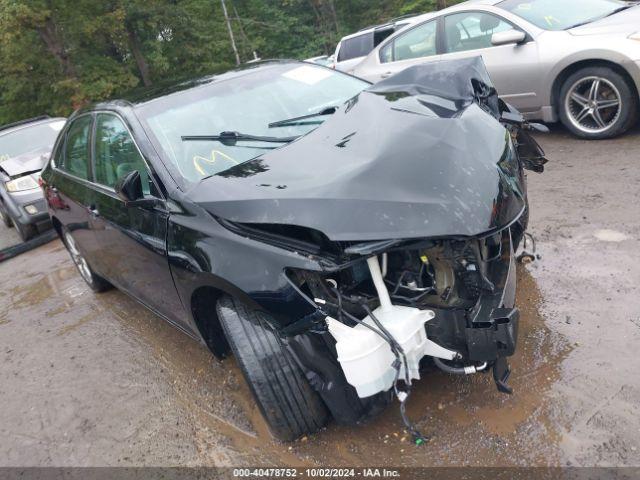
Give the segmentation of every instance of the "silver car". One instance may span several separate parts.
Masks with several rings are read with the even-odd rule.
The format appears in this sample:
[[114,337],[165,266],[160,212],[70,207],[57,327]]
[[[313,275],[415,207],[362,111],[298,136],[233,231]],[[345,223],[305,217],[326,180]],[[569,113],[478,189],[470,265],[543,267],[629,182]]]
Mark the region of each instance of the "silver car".
[[623,133],[633,126],[638,118],[640,82],[640,6],[618,0],[471,0],[437,12],[415,17],[409,26],[388,38],[371,52],[354,70],[355,75],[375,83],[414,64],[481,55],[501,97],[521,111],[528,119],[555,122],[559,120],[577,136],[590,139],[609,138]]

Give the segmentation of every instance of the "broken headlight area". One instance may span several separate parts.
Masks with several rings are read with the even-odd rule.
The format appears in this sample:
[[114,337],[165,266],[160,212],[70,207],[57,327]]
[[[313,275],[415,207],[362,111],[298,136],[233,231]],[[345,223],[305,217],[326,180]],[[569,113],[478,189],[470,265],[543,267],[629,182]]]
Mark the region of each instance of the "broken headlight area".
[[[420,363],[430,356],[438,367],[450,373],[469,374],[492,369],[499,389],[504,392],[510,391],[506,384],[509,372],[505,358],[514,353],[517,339],[518,311],[514,308],[515,286],[515,270],[510,228],[487,237],[468,239],[443,239],[401,243],[375,255],[362,256],[329,271],[290,270],[289,278],[297,290],[317,307],[308,335],[321,335],[328,344],[327,351],[335,355],[345,381],[354,388],[358,398],[369,399],[392,390],[403,404],[406,399],[406,389],[398,389],[399,380],[407,387],[420,376]],[[300,359],[308,353],[298,351],[296,356],[307,372],[317,376],[315,384],[322,388],[337,379],[323,378],[314,371],[314,364]],[[296,352],[301,335],[289,343]]]

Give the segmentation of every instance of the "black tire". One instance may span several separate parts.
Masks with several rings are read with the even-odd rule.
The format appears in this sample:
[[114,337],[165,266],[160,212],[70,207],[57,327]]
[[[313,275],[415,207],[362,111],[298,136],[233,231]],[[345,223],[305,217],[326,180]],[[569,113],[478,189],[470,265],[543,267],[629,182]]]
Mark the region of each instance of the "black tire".
[[[557,107],[562,123],[575,135],[581,138],[596,140],[616,137],[626,132],[636,124],[638,119],[638,95],[635,89],[624,76],[605,66],[594,66],[581,69],[574,73],[566,79],[562,86]],[[595,98],[591,96],[593,84],[596,79],[600,81],[601,92],[597,88]],[[613,102],[619,96],[619,102],[617,106],[604,107],[602,102]],[[580,120],[582,113],[584,118]]]
[[108,290],[112,288],[112,284],[102,277],[95,273],[89,264],[78,250],[72,235],[71,234],[68,229],[62,228],[60,236],[63,243],[67,249],[78,271],[85,282],[94,292],[99,293]]
[[217,312],[228,342],[261,411],[274,437],[283,441],[292,441],[304,435],[313,433],[319,430],[327,423],[329,416],[326,408],[317,392],[312,388],[296,363],[266,321],[267,313],[254,311],[237,301],[227,296],[222,296],[217,304]]
[[22,241],[26,242],[36,236],[37,230],[34,226],[29,224],[23,225],[11,219],[13,225],[16,229]]

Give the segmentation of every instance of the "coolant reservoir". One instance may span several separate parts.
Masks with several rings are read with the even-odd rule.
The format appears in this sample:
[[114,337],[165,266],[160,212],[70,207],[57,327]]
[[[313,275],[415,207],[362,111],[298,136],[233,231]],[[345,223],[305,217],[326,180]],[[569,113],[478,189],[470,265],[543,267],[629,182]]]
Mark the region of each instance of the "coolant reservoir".
[[[338,359],[347,380],[356,390],[359,397],[364,398],[389,389],[393,386],[395,371],[392,365],[395,360],[395,356],[386,340],[360,323],[354,327],[350,327],[328,316],[327,321],[329,331],[336,340]],[[405,306],[390,305],[385,308],[379,307],[372,312],[378,320],[402,347],[406,355],[410,379],[419,379],[419,362],[426,354],[451,360],[457,354],[440,346],[429,340],[426,334],[425,323],[434,317],[434,312]],[[379,329],[368,315],[362,322]],[[404,378],[404,365],[400,372],[400,378]]]

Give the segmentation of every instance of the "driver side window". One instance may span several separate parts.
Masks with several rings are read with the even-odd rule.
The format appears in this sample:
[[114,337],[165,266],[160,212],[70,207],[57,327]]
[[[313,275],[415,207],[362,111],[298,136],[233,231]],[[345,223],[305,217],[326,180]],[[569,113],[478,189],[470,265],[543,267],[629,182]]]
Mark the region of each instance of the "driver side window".
[[112,114],[98,113],[96,120],[95,149],[95,179],[98,183],[113,189],[118,179],[135,170],[141,174],[143,193],[150,194],[150,181],[146,165],[133,140],[128,130],[120,118]]

